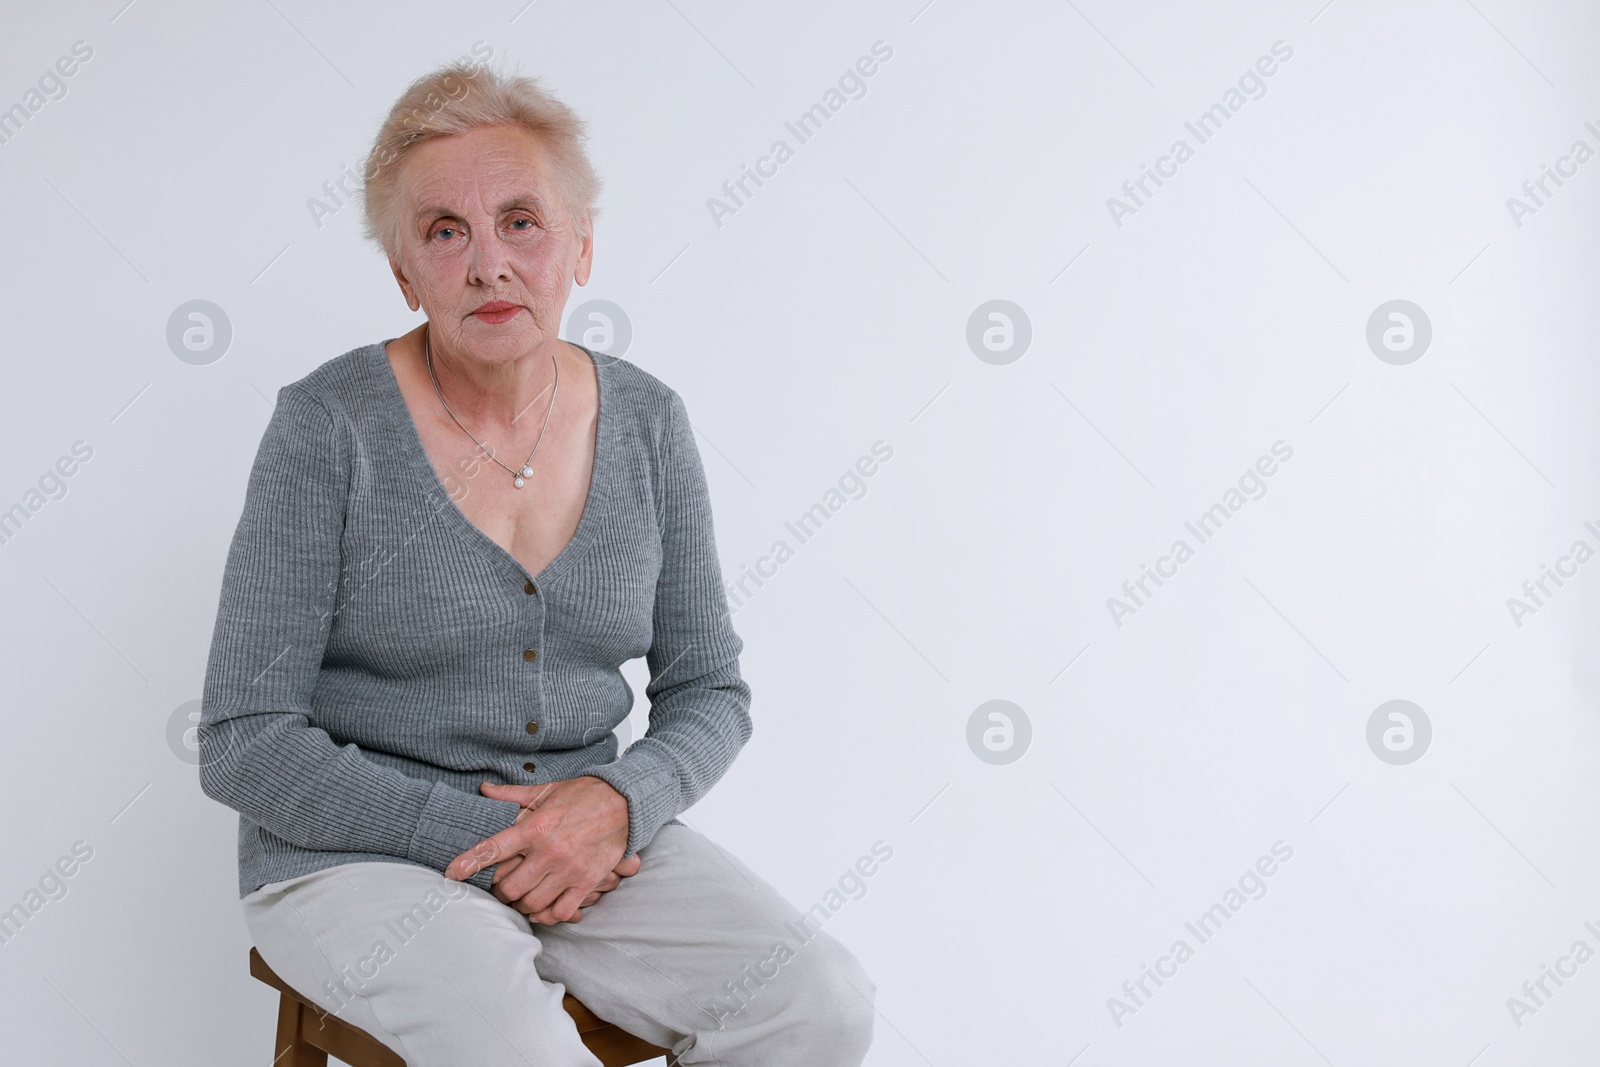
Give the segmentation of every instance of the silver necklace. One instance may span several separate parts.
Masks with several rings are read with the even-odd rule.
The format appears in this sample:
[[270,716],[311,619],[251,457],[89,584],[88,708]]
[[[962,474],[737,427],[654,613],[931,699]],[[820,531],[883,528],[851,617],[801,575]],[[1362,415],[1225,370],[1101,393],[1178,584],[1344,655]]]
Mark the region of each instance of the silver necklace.
[[512,473],[514,487],[521,489],[525,484],[525,479],[532,476],[531,462],[542,440],[552,412],[559,386],[559,370],[552,352],[552,365],[554,376],[551,401],[547,407],[544,423],[532,451],[519,471],[500,461],[497,456],[462,424],[443,397],[433,366],[429,338],[429,330],[425,325],[424,330],[425,360],[436,394],[445,410],[460,428],[495,462]]

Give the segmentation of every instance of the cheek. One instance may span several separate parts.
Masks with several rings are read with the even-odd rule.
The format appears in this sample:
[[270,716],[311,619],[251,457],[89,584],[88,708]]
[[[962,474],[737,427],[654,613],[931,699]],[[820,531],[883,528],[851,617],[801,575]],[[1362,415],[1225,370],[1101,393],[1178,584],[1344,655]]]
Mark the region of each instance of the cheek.
[[451,303],[461,287],[449,285],[446,281],[446,272],[439,270],[437,264],[424,264],[409,276],[413,287],[424,304],[438,306]]
[[448,287],[449,279],[459,275],[461,271],[460,257],[454,250],[439,246],[425,245],[407,257],[407,276],[419,291],[433,293]]
[[570,272],[569,251],[563,243],[543,242],[528,250],[519,257],[522,275],[529,287],[542,292],[558,292]]

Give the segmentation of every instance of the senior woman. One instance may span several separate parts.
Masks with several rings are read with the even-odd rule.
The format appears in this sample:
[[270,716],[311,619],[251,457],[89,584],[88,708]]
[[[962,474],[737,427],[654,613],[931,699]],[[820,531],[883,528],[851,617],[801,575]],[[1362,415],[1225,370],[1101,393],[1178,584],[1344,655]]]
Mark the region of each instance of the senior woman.
[[[591,272],[597,180],[583,152],[584,123],[531,79],[458,64],[417,80],[394,106],[375,141],[363,191],[367,233],[382,245],[407,304],[427,319],[407,335],[348,351],[281,389],[256,457],[226,565],[203,694],[200,779],[207,795],[240,812],[238,857],[246,924],[263,958],[293,987],[418,1065],[597,1065],[560,1003],[569,990],[601,1017],[674,1052],[673,1063],[813,1067],[860,1064],[871,1039],[875,987],[850,953],[745,865],[675,817],[719,779],[750,734],[749,696],[723,590],[702,463],[680,394],[638,366],[557,338],[566,298]],[[619,757],[615,730],[633,703],[619,665],[644,655],[649,669],[650,728]]]

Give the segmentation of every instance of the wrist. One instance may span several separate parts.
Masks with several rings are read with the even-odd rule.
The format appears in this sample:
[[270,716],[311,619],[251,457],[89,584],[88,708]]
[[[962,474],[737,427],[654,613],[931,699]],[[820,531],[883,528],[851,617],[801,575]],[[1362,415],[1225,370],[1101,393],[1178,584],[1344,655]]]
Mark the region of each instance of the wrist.
[[613,816],[615,824],[619,829],[625,842],[629,832],[629,803],[626,795],[605,779],[597,776],[589,775],[585,777],[604,786],[604,790],[596,793],[604,798],[604,805]]
[[604,791],[600,795],[605,796],[607,804],[625,812],[627,807],[627,797],[610,782],[603,778],[592,775],[586,775],[585,777],[594,782],[599,783],[605,787]]

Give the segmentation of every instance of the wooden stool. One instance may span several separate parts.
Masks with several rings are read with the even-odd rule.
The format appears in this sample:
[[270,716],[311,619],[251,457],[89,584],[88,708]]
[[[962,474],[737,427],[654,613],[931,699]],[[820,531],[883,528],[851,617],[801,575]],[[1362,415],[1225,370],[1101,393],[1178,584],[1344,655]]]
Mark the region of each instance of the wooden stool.
[[[281,993],[274,1067],[326,1067],[329,1054],[352,1067],[406,1067],[403,1059],[368,1033],[330,1014],[325,1014],[277,976],[253,946],[248,956],[251,975]],[[563,1005],[575,1022],[584,1045],[607,1067],[626,1067],[669,1055],[669,1050],[652,1045],[599,1018],[569,993]]]

